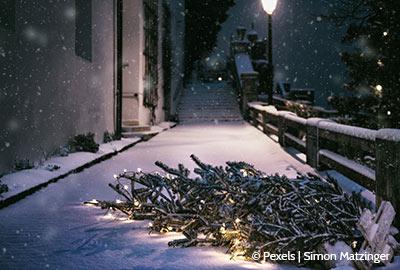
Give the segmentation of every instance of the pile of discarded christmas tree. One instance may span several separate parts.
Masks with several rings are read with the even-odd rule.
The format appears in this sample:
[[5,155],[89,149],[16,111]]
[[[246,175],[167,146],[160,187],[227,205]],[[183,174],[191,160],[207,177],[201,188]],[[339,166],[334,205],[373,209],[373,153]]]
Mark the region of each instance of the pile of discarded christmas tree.
[[243,162],[227,162],[226,168],[205,164],[192,154],[192,158],[199,168],[193,169],[197,177],[192,178],[188,169],[180,164],[176,170],[160,162],[155,162],[165,173],[146,173],[139,171],[131,172],[125,171],[116,177],[116,183],[110,184],[111,188],[121,195],[121,199],[115,202],[103,201],[86,202],[105,209],[118,210],[135,220],[150,220],[150,231],[163,233],[172,232],[182,232],[184,239],[173,241],[168,245],[185,247],[201,245],[225,246],[233,256],[243,256],[251,259],[252,252],[294,253],[316,251],[325,243],[333,243],[343,241],[358,251],[364,240],[363,234],[356,227],[365,206],[359,194],[347,195],[333,179],[322,179],[315,176],[300,176],[296,179],[289,179],[284,176],[269,176],[251,166]]

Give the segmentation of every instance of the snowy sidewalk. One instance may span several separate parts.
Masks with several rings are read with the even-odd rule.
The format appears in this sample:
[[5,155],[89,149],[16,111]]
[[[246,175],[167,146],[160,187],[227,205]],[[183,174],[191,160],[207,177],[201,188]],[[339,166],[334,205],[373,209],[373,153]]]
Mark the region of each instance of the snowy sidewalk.
[[82,206],[82,202],[96,198],[113,200],[117,198],[107,184],[113,181],[113,175],[123,170],[140,168],[146,171],[153,171],[157,169],[153,162],[160,160],[172,166],[182,163],[192,169],[194,165],[189,158],[190,154],[195,154],[205,162],[222,165],[229,160],[242,160],[253,164],[259,169],[271,174],[280,173],[294,178],[299,170],[303,173],[313,170],[281,149],[279,145],[261,132],[245,123],[214,125],[183,125],[160,134],[148,142],[144,142],[110,159],[85,170],[78,174],[71,175],[0,211],[0,269],[171,269],[292,269],[288,266],[262,265],[255,263],[231,260],[229,255],[224,254],[224,250],[209,247],[184,249],[168,247],[167,242],[182,236],[176,235],[148,235],[147,222],[120,220],[97,208]]
[[[0,196],[0,209],[18,201],[44,187],[51,183],[55,183],[73,173],[81,171],[126,150],[143,140],[148,140],[143,137],[151,137],[176,126],[176,123],[170,122],[163,122],[156,126],[153,126],[151,131],[142,133],[142,137],[139,136],[130,138],[125,138],[107,143],[101,144],[97,153],[83,152],[77,152],[68,154],[68,156],[55,156],[43,162],[43,164],[35,168],[20,171],[9,174],[1,178],[1,181],[8,186],[9,191]],[[47,167],[51,167],[58,166],[59,170],[48,170]]]
[[[49,184],[57,181],[73,173],[84,169],[109,158],[133,146],[141,140],[140,138],[133,138],[129,139],[124,139],[100,145],[98,153],[82,152],[71,153],[65,157],[53,157],[45,162],[37,168],[24,170],[7,175],[1,179],[4,184],[7,184],[9,191],[3,194],[0,198],[0,208],[1,208],[17,201]],[[45,168],[48,167],[58,166],[59,170],[50,171]]]

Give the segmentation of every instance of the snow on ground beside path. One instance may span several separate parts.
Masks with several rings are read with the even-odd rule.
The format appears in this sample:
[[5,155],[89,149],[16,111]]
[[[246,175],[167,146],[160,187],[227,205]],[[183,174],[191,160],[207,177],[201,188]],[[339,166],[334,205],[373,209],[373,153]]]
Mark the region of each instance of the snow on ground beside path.
[[140,168],[146,171],[153,171],[157,169],[153,162],[160,160],[172,166],[181,162],[190,168],[195,167],[189,156],[194,153],[205,162],[222,165],[229,160],[242,160],[253,164],[259,169],[271,174],[279,172],[293,178],[296,174],[296,169],[302,172],[312,171],[309,167],[301,163],[285,152],[273,141],[255,128],[244,124],[202,125],[198,126],[194,125],[180,126],[160,134],[151,140],[140,144],[106,161],[89,168],[78,174],[73,174],[9,207],[0,210],[0,269],[167,269],[295,269],[289,266],[265,265],[247,262],[230,260],[223,250],[209,247],[183,249],[167,247],[167,242],[180,236],[176,235],[148,235],[147,226],[149,222],[123,221],[111,216],[106,216],[103,210],[80,205],[84,201],[95,199],[114,200],[118,197],[106,184],[113,181],[113,174],[120,172],[124,169],[133,169]]
[[[100,158],[105,155],[116,152],[130,145],[137,143],[141,139],[137,138],[126,139],[124,138],[120,140],[100,145],[98,153],[81,152],[71,153],[65,157],[53,157],[48,160],[44,161],[40,167],[36,168],[12,173],[1,178],[2,182],[9,187],[9,191],[3,194],[0,200],[6,199],[41,184],[46,183],[51,180],[67,173],[77,168]],[[59,170],[51,171],[47,170],[45,167],[55,165],[59,166]]]
[[[89,164],[105,157],[111,154],[116,154],[116,153],[132,146],[142,139],[138,137],[131,138],[125,138],[107,143],[101,144],[97,153],[83,152],[79,152],[71,153],[67,156],[55,156],[43,162],[43,164],[35,168],[16,172],[6,175],[0,180],[9,187],[9,191],[0,196],[0,201],[8,199],[21,193],[46,183],[58,177],[62,177],[83,166],[87,166]],[[156,126],[152,126],[152,130],[149,132],[144,132],[141,134],[152,134],[154,135],[169,129],[176,125],[176,123],[170,122],[162,122]],[[53,167],[54,165],[59,166],[59,170],[50,171],[45,168],[49,167]]]

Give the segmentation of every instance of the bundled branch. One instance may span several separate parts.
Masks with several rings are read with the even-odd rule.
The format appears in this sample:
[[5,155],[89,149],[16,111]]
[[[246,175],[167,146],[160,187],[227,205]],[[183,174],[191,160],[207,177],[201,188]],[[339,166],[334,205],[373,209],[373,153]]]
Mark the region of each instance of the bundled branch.
[[155,162],[165,173],[124,172],[116,177],[116,183],[109,186],[125,200],[114,202],[101,201],[87,202],[105,209],[117,210],[136,220],[151,220],[150,232],[181,232],[185,238],[169,242],[170,246],[186,247],[206,244],[226,247],[233,256],[250,257],[254,251],[264,252],[269,251],[276,253],[304,251],[316,251],[319,245],[326,242],[346,241],[349,245],[356,242],[361,244],[363,237],[357,229],[357,223],[364,207],[359,194],[346,195],[333,179],[321,179],[315,176],[307,175],[300,176],[296,179],[289,179],[284,176],[275,175],[269,176],[244,162],[228,162],[225,168],[205,164],[193,155],[191,157],[198,166],[194,171],[197,177],[190,177],[190,171],[180,164],[175,170],[160,162]]

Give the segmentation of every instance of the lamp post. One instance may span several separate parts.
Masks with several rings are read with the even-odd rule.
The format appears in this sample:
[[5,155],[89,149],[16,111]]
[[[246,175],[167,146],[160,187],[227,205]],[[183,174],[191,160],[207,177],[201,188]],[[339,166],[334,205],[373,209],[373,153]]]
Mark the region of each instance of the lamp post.
[[268,59],[269,70],[270,70],[268,85],[269,83],[268,96],[268,100],[269,104],[273,104],[273,90],[274,68],[273,63],[272,42],[272,15],[276,7],[278,0],[261,0],[264,11],[267,13],[268,17],[268,46],[267,44]]

